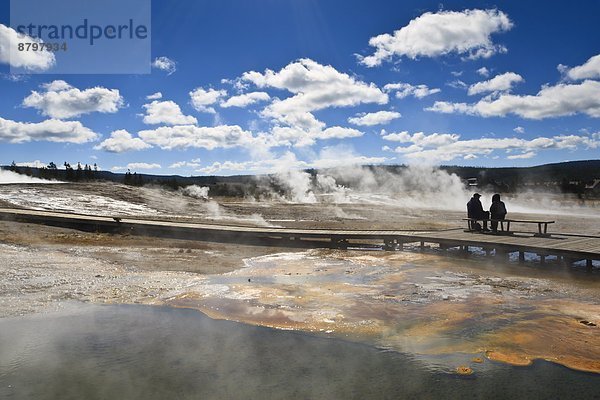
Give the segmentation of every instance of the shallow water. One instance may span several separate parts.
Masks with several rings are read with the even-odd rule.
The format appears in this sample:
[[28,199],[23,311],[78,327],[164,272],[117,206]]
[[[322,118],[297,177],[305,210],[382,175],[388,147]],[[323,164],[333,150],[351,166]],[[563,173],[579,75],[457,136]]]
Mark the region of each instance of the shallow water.
[[[373,252],[369,254],[323,250],[312,250],[300,253],[282,253],[246,260],[246,267],[226,274],[211,276],[195,285],[185,288],[184,293],[167,300],[167,304],[199,310],[214,318],[231,320],[275,328],[316,332],[410,354],[423,362],[453,371],[473,357],[484,357],[517,365],[528,365],[535,359],[547,360],[579,370],[600,373],[600,288],[598,279],[577,280],[553,273],[551,269],[525,271],[525,266],[519,267],[521,276],[512,275],[517,268],[508,264],[494,262],[487,265],[475,259],[441,258],[433,254],[402,252],[393,253]],[[477,372],[482,365],[469,366]]]
[[0,320],[0,398],[7,399],[226,399],[305,399],[462,398],[511,399],[593,398],[599,393],[600,379],[597,375],[573,371],[555,364],[539,361],[526,368],[519,368],[486,360],[474,375],[462,376],[440,371],[425,365],[408,355],[335,339],[211,319],[196,311],[144,306],[104,306],[78,305],[58,313]]

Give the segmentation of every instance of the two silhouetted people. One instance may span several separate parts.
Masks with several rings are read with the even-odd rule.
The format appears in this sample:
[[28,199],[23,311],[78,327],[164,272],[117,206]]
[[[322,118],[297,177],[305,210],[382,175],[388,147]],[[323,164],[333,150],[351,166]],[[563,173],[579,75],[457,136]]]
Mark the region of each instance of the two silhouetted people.
[[[498,220],[504,220],[507,213],[506,206],[500,199],[500,194],[494,194],[492,198],[492,204],[490,207],[490,211],[485,211],[480,200],[481,195],[479,193],[475,193],[467,204],[467,210],[468,218],[476,220],[483,220],[483,228],[479,225],[477,221],[471,221],[471,229],[488,231],[487,224],[487,219]],[[492,231],[497,232],[498,221],[491,221],[491,225]]]

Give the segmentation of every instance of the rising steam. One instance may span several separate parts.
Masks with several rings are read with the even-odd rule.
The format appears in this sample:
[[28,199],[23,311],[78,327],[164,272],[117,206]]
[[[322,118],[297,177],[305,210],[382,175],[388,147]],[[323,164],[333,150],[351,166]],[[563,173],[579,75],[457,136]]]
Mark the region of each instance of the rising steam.
[[201,187],[197,185],[191,185],[186,187],[181,190],[183,195],[197,199],[202,200],[209,200],[209,192],[210,188],[208,187]]
[[[301,170],[281,169],[273,175],[271,185],[274,189],[267,195],[270,199],[294,203],[326,203],[335,207],[339,204],[376,204],[414,209],[424,209],[458,211],[465,211],[467,202],[475,191],[481,194],[484,208],[489,207],[493,193],[481,188],[468,187],[462,179],[455,174],[451,174],[437,167],[424,165],[413,165],[395,170],[365,167],[356,165],[323,170],[314,175]],[[503,199],[507,204],[509,212],[530,213],[546,213],[550,211],[560,214],[592,214],[596,212],[593,207],[575,204],[571,200],[568,205],[557,196],[552,196],[547,193],[527,192],[502,194]],[[335,212],[341,216],[343,212]]]
[[10,171],[4,170],[0,170],[0,184],[8,184],[29,183],[44,184],[61,183],[61,182],[42,179],[20,174]]
[[273,226],[268,222],[259,214],[256,213],[249,216],[240,216],[228,210],[227,210],[214,200],[209,197],[210,188],[196,185],[190,185],[180,190],[182,195],[188,197],[201,201],[200,205],[206,213],[208,218],[210,219],[232,223],[249,223],[261,226]]
[[395,205],[404,207],[442,209],[464,209],[469,193],[458,176],[433,167],[413,166],[395,172],[358,166],[330,169],[313,176],[306,172],[298,170],[290,170],[279,172],[274,175],[275,185],[283,190],[283,195],[276,193],[272,193],[273,197],[296,203],[331,203],[336,204],[357,203]]

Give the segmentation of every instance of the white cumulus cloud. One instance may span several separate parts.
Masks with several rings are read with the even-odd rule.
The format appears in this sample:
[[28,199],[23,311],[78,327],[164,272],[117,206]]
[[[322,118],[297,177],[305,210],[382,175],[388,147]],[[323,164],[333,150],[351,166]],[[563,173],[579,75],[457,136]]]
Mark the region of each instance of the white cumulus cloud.
[[434,57],[451,53],[464,55],[468,58],[487,58],[498,52],[506,51],[504,47],[494,44],[491,38],[492,34],[510,30],[514,26],[506,14],[496,9],[486,10],[473,9],[459,12],[455,11],[440,11],[436,13],[428,12],[412,20],[405,26],[391,34],[383,34],[369,39],[369,45],[375,48],[375,54],[359,58],[361,63],[369,67],[377,66],[395,56],[413,59],[421,57]]
[[529,158],[534,156],[541,150],[574,150],[581,147],[588,149],[595,149],[600,147],[600,141],[592,136],[586,135],[561,135],[550,137],[538,137],[531,140],[513,137],[501,138],[485,138],[461,140],[460,135],[452,134],[440,134],[436,133],[428,135],[421,132],[410,135],[407,131],[396,134],[384,135],[384,139],[404,143],[404,146],[398,146],[394,151],[402,154],[409,159],[425,160],[429,162],[448,161],[458,158],[473,158],[473,156],[487,156],[496,151],[503,151],[507,153],[520,150],[520,154],[512,154],[506,157],[512,159]]
[[313,137],[316,139],[320,139],[324,140],[329,139],[341,139],[348,138],[359,137],[363,136],[363,132],[355,129],[337,126],[333,126],[325,129],[320,132]]
[[415,85],[399,82],[401,83],[391,83],[384,86],[384,91],[396,91],[395,96],[400,99],[410,96],[420,99],[433,94],[441,92],[439,88],[430,88],[426,85],[423,84]]
[[134,138],[127,130],[116,130],[111,133],[110,137],[93,148],[97,150],[103,150],[108,152],[119,153],[130,151],[137,151],[147,149],[152,147],[139,138]]
[[161,92],[157,92],[150,95],[146,96],[146,99],[149,100],[158,100],[162,98],[163,96]]
[[46,51],[18,51],[18,43],[44,43],[40,39],[18,34],[15,30],[0,23],[0,63],[7,64],[15,68],[21,68],[32,71],[46,71],[56,64],[54,53]]
[[152,67],[163,71],[167,73],[168,76],[172,74],[177,70],[175,61],[168,58],[169,57],[162,56],[161,57],[157,57],[152,63]]
[[468,95],[474,95],[483,93],[494,92],[492,93],[510,91],[514,84],[518,83],[523,82],[523,78],[518,74],[512,72],[508,72],[503,74],[498,75],[489,80],[476,83],[470,86],[468,90]]
[[113,171],[120,171],[129,170],[133,171],[138,170],[147,170],[160,169],[162,168],[160,164],[155,163],[133,162],[135,163],[130,163],[125,166],[126,167],[119,166],[115,166],[110,169]]
[[407,132],[409,131],[404,131],[397,133],[388,133],[383,130],[381,134],[384,140],[403,143],[411,143],[417,146],[423,147],[434,146],[441,146],[456,142],[460,136],[455,134],[435,133],[427,135],[422,132],[417,132],[412,135]]
[[482,67],[476,70],[476,71],[479,75],[488,78],[490,74],[490,72],[487,67]]
[[201,167],[200,161],[202,161],[199,159],[194,159],[190,161],[182,161],[176,162],[170,165],[168,168],[172,169],[187,168],[197,168]]
[[379,112],[367,113],[362,113],[348,119],[348,122],[355,125],[364,126],[370,126],[387,124],[393,120],[401,117],[401,114],[399,112],[387,111],[377,111]]
[[4,141],[12,143],[20,143],[34,141],[47,141],[52,142],[75,143],[79,144],[89,142],[97,139],[99,135],[83,125],[78,121],[63,121],[55,119],[50,119],[37,123],[19,122],[0,118],[0,141]]
[[124,105],[124,101],[118,89],[109,89],[102,87],[96,87],[83,90],[76,88],[61,80],[58,80],[42,85],[43,91],[32,91],[30,95],[23,100],[23,106],[35,108],[41,111],[42,114],[57,119],[67,119],[94,112],[107,113],[115,113]]
[[505,158],[509,159],[529,159],[535,157],[537,153],[532,151],[523,153],[520,154],[510,155]]
[[179,125],[197,124],[197,120],[195,117],[183,115],[179,105],[172,101],[158,101],[156,100],[143,106],[146,112],[142,121],[146,124],[156,124]]
[[301,59],[288,65],[278,72],[267,69],[264,73],[251,71],[243,74],[242,80],[250,82],[259,87],[271,87],[279,89],[284,89],[295,95],[273,103],[269,107],[274,114],[288,114],[295,110],[299,112],[307,112],[319,110],[331,107],[343,107],[354,106],[364,103],[373,103],[384,104],[388,102],[388,96],[378,88],[375,84],[362,82],[347,74],[337,71],[334,67],[322,65],[310,59]]
[[139,132],[138,136],[147,143],[154,145],[167,150],[193,148],[203,148],[208,150],[212,150],[218,148],[228,148],[242,146],[246,146],[250,147],[254,142],[254,138],[251,133],[236,125],[231,126],[227,125],[223,125],[211,127],[203,127],[191,125],[181,125],[168,127],[170,126],[159,127],[153,130],[144,130]]
[[234,107],[238,107],[243,108],[261,101],[267,101],[271,98],[269,94],[265,92],[253,92],[230,97],[229,99],[220,103],[220,106],[224,108]]
[[468,85],[464,82],[458,79],[446,83],[446,85],[455,89],[464,89],[468,88]]
[[195,109],[200,112],[204,112],[213,114],[216,113],[215,108],[209,107],[217,102],[228,94],[225,90],[217,90],[210,88],[207,90],[199,87],[188,93],[191,99],[191,103],[194,108]]
[[424,110],[443,113],[459,113],[487,117],[504,116],[512,114],[529,119],[540,119],[580,114],[584,114],[596,118],[600,117],[600,82],[587,80],[577,84],[561,84],[543,87],[536,95],[525,95],[501,94],[495,99],[485,98],[474,104],[445,102],[441,101],[435,102],[433,106]]
[[262,110],[261,116],[272,120],[277,125],[272,129],[276,140],[281,140],[285,137],[297,145],[313,144],[315,139],[331,138],[334,131],[337,136],[353,137],[360,136],[361,132],[347,128],[337,127],[326,128],[326,124],[316,118],[311,112],[333,107],[348,107],[371,103],[386,104],[389,100],[388,95],[372,83],[363,82],[352,76],[338,71],[330,65],[322,65],[310,59],[300,59],[289,64],[277,72],[268,69],[263,73],[252,71],[244,73],[240,79],[244,82],[249,82],[260,88],[274,88],[288,91],[293,95],[283,99],[276,98]]
[[574,67],[567,70],[566,76],[572,80],[593,79],[600,79],[600,54],[592,57],[586,61],[583,65]]
[[259,135],[256,139],[256,144],[266,148],[282,146],[292,146],[299,147],[310,146],[316,143],[317,140],[340,139],[360,137],[364,135],[364,133],[356,129],[338,126],[334,126],[322,129],[305,130],[293,127],[281,126],[276,126],[267,134]]

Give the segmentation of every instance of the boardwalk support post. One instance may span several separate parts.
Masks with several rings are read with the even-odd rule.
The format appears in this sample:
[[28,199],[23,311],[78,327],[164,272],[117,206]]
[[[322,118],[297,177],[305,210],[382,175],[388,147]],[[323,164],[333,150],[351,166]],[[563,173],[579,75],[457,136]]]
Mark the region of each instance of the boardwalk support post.
[[510,253],[503,248],[496,248],[495,251],[495,256],[498,257],[502,257],[507,260],[510,259]]
[[385,239],[384,240],[384,250],[389,251],[394,251],[396,246],[395,245],[395,239],[391,239],[387,238]]
[[524,263],[525,259],[525,252],[521,251],[519,251],[519,261],[520,263]]
[[345,239],[338,237],[333,237],[331,238],[332,246],[333,248],[342,249],[347,249],[349,243],[347,239]]
[[593,268],[593,263],[591,259],[587,259],[586,262],[586,270],[589,272],[591,272]]

